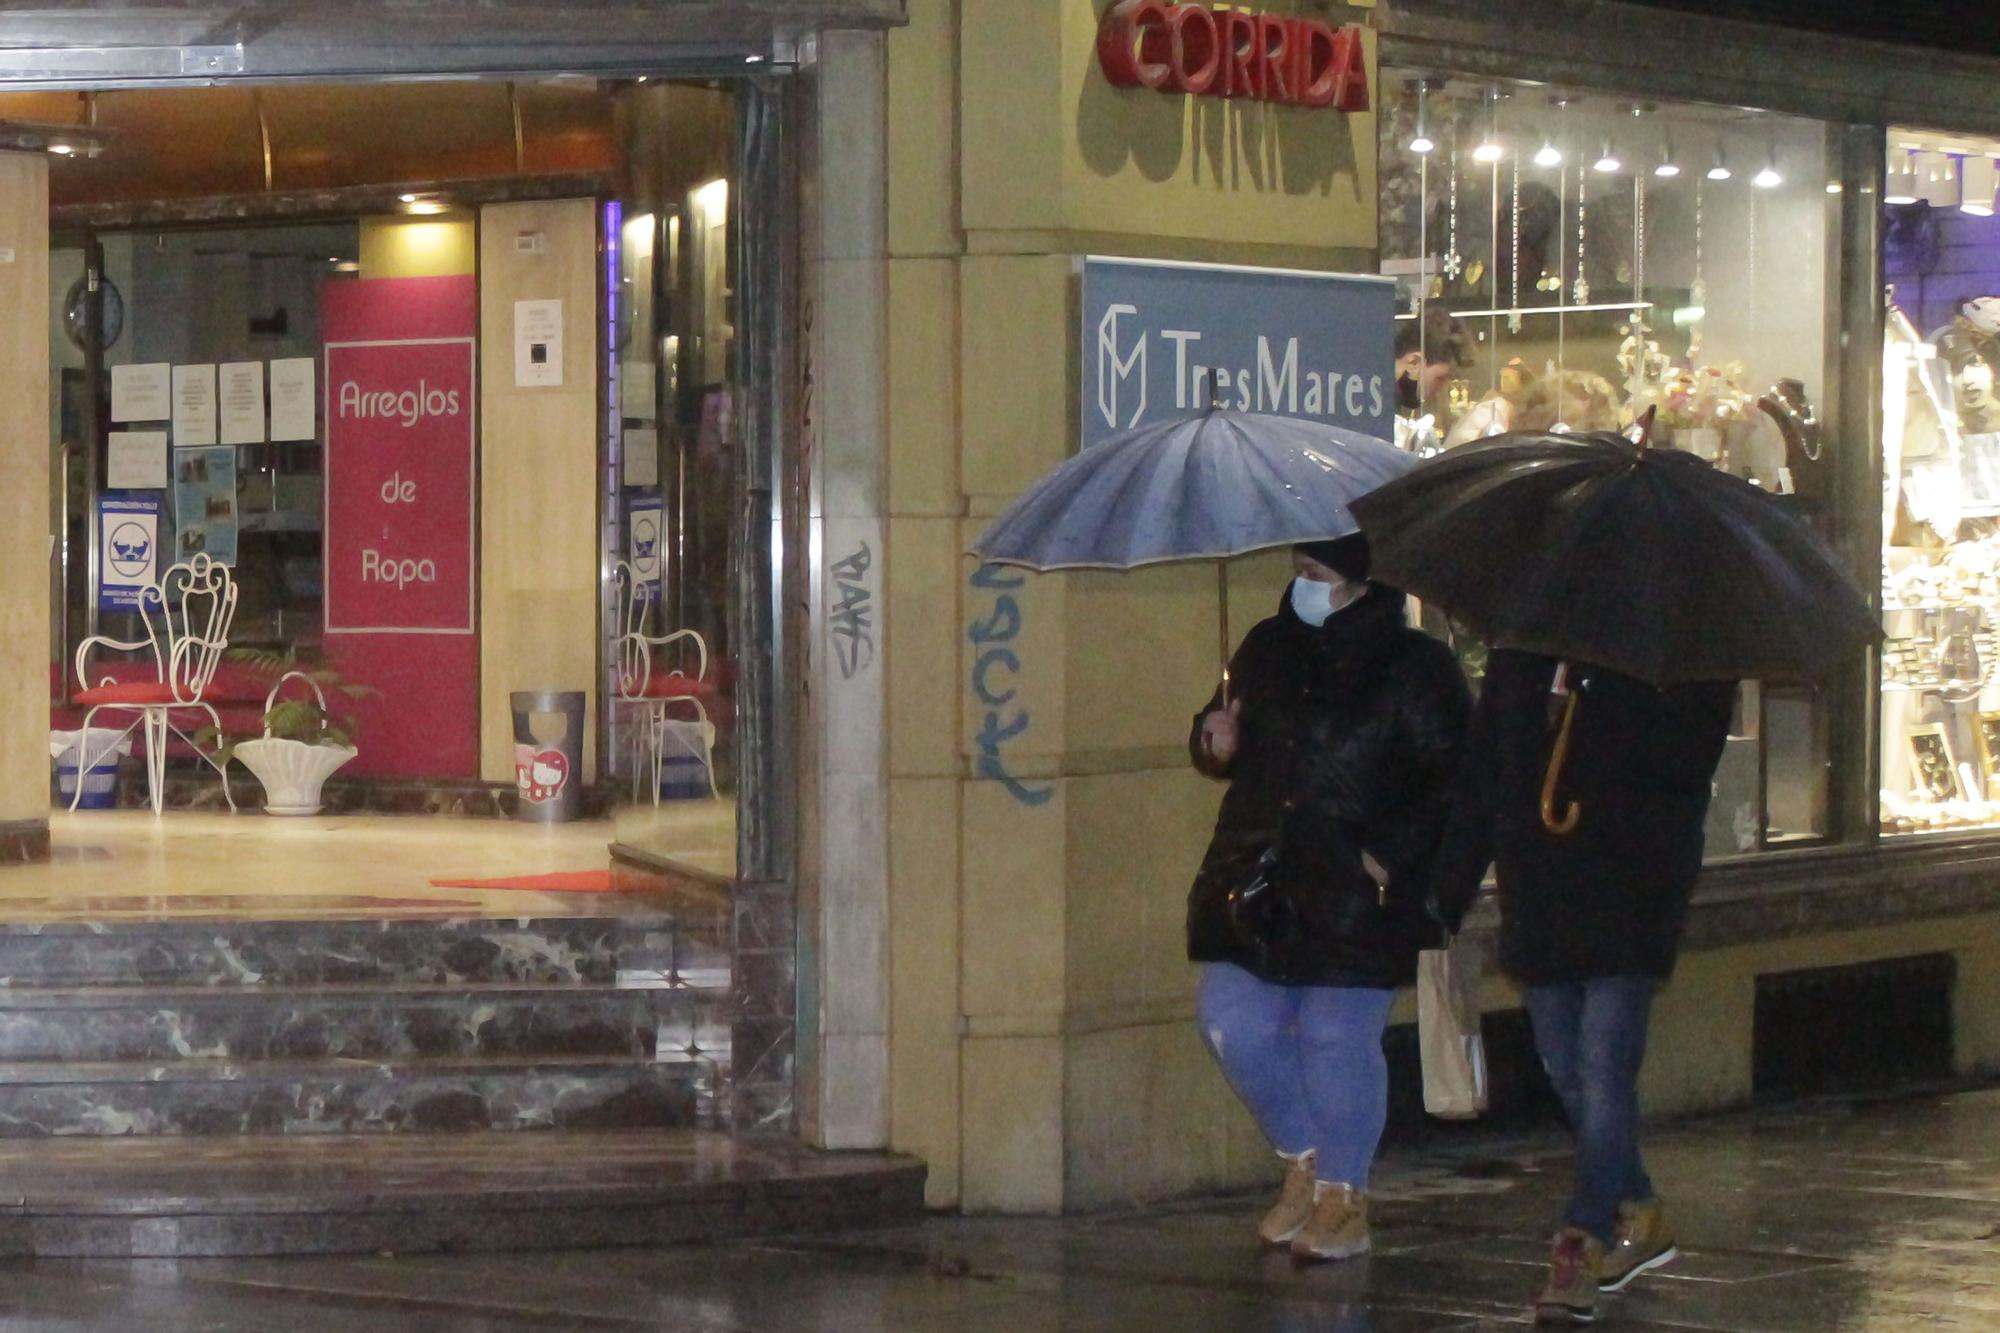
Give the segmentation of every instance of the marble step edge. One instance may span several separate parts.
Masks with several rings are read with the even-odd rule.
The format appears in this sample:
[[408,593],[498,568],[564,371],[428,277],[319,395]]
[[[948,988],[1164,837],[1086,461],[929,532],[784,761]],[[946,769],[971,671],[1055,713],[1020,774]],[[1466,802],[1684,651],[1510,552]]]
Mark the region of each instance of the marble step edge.
[[184,1005],[226,1005],[265,1006],[288,1003],[399,1003],[428,1005],[450,1003],[620,1002],[638,1000],[709,1002],[727,1001],[734,992],[725,978],[715,984],[588,982],[414,982],[406,980],[343,982],[197,982],[180,985],[126,981],[99,985],[12,984],[0,979],[0,1013],[69,1012],[80,1010],[169,1009]]
[[189,935],[206,938],[221,934],[233,937],[271,936],[290,941],[303,929],[376,936],[421,932],[480,933],[491,931],[615,931],[626,933],[673,929],[677,914],[650,906],[644,913],[614,915],[541,916],[443,915],[437,917],[372,919],[343,917],[249,920],[210,918],[178,918],[147,920],[34,922],[0,920],[0,943],[15,937],[106,938],[129,936]]
[[77,1206],[0,1208],[0,1256],[56,1258],[188,1258],[241,1256],[527,1252],[711,1243],[755,1237],[831,1233],[916,1224],[924,1218],[924,1167],[898,1163],[832,1176],[789,1178],[777,1173],[752,1181],[724,1178],[663,1186],[649,1197],[584,1191],[415,1201],[363,1198],[346,1207],[329,1206],[334,1199],[306,1199],[293,1209],[237,1209],[218,1198],[211,1207],[158,1212]]
[[644,1060],[628,1055],[496,1056],[400,1056],[382,1059],[335,1057],[298,1060],[245,1060],[197,1056],[174,1060],[106,1061],[0,1061],[0,1098],[10,1089],[64,1086],[164,1086],[183,1084],[301,1083],[318,1080],[394,1082],[398,1080],[507,1077],[588,1079],[594,1077],[643,1073],[690,1080],[706,1076],[700,1059]]

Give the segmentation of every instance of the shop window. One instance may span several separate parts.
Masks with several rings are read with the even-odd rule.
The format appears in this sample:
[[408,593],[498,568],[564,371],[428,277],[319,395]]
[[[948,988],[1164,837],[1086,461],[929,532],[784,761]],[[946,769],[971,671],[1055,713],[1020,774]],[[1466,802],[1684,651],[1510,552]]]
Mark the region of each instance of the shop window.
[[[1509,430],[1619,430],[1656,408],[1653,445],[1690,451],[1768,491],[1830,537],[1827,394],[1836,381],[1826,324],[1839,279],[1830,255],[1842,202],[1826,125],[1735,108],[1644,102],[1613,92],[1458,78],[1432,71],[1383,71],[1381,210],[1383,271],[1398,278],[1399,444],[1426,455]],[[1728,751],[1718,771],[1707,846],[1712,858],[1826,837],[1829,707],[1820,690],[1745,682]],[[1476,675],[1482,652],[1466,643],[1460,657]]]
[[1898,835],[2000,826],[2000,532],[2000,266],[2000,223],[1994,215],[2000,141],[1893,130],[1888,137],[1883,232],[1888,298],[1884,360],[1884,646],[1882,662],[1881,817],[1883,832]]

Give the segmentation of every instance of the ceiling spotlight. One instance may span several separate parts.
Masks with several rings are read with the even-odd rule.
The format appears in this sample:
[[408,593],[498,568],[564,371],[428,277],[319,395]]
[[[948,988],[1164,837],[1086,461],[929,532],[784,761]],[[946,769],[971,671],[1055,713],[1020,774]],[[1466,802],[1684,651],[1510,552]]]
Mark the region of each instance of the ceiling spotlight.
[[49,145],[48,151],[53,154],[63,156],[73,156],[77,151],[74,146],[66,143],[57,142]]
[[405,193],[399,196],[400,202],[407,204],[412,204],[419,201],[419,196],[412,193]]
[[1551,168],[1561,165],[1563,161],[1563,154],[1552,142],[1546,141],[1536,153],[1533,160],[1538,167]]
[[1783,184],[1783,178],[1774,165],[1767,165],[1754,177],[1752,182],[1756,187],[1764,189],[1771,189]]
[[1942,152],[1930,152],[1922,155],[1919,165],[1917,195],[1936,208],[1955,207],[1961,202],[1958,159]]
[[1417,85],[1417,111],[1415,133],[1408,146],[1410,152],[1420,155],[1425,155],[1435,151],[1436,144],[1427,131],[1427,104],[1428,82],[1420,79]]
[[1726,181],[1732,178],[1733,174],[1726,164],[1723,154],[1718,150],[1712,165],[1705,174],[1709,181]]
[[1680,166],[1669,157],[1658,165],[1654,170],[1655,177],[1670,178],[1677,177],[1681,171]]
[[1594,164],[1593,169],[1598,172],[1607,174],[1619,172],[1622,168],[1622,163],[1611,144],[1607,141],[1600,157]]
[[1504,148],[1498,141],[1488,140],[1475,147],[1472,155],[1475,161],[1488,164],[1497,163],[1504,157]]

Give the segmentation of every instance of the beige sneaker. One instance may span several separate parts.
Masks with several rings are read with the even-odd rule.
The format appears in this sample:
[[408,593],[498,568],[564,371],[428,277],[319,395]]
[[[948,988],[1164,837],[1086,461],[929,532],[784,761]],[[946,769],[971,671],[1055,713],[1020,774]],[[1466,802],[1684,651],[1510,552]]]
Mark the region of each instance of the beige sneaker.
[[1309,1150],[1296,1157],[1285,1157],[1288,1165],[1279,1200],[1258,1226],[1258,1235],[1265,1244],[1275,1247],[1287,1246],[1305,1226],[1312,1216],[1317,1153]]
[[1293,1257],[1303,1260],[1333,1260],[1349,1258],[1367,1252],[1371,1245],[1365,1195],[1344,1184],[1321,1183],[1315,1186],[1316,1196],[1310,1219],[1291,1241]]
[[1594,1322],[1605,1248],[1597,1238],[1577,1228],[1565,1228],[1558,1234],[1553,1245],[1547,1282],[1535,1302],[1534,1316],[1536,1325],[1586,1324]]
[[1604,1258],[1599,1290],[1606,1293],[1620,1291],[1641,1274],[1663,1266],[1678,1257],[1678,1249],[1659,1200],[1621,1203],[1615,1242]]

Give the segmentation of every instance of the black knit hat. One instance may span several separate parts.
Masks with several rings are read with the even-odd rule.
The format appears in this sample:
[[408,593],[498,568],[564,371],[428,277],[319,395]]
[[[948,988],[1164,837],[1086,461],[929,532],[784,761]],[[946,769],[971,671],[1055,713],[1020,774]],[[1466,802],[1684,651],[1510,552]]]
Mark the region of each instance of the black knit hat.
[[1339,539],[1295,544],[1292,549],[1321,563],[1347,579],[1359,582],[1368,580],[1371,562],[1369,542],[1364,534],[1357,532]]

